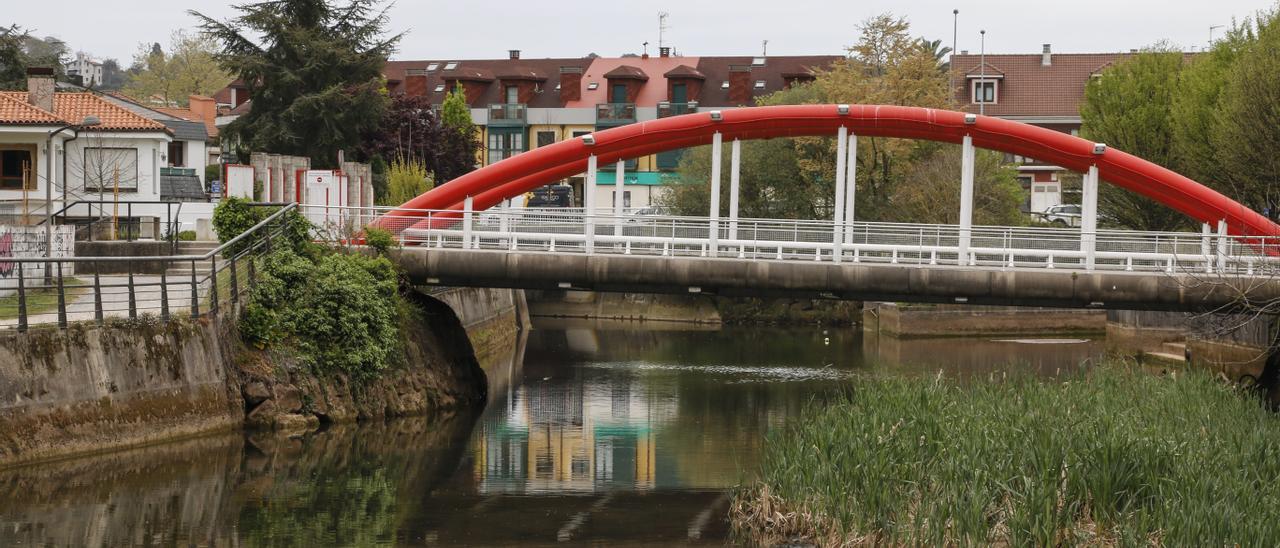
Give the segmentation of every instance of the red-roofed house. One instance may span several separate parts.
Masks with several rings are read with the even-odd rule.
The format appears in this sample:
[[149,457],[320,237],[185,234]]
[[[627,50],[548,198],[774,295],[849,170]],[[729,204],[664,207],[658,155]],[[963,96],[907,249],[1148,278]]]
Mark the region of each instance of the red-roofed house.
[[[160,199],[160,170],[173,134],[160,122],[148,119],[90,92],[56,92],[52,71],[47,69],[30,69],[27,92],[0,92],[0,216],[12,219],[46,214],[46,205],[59,209],[63,203],[83,199],[112,198],[118,194],[120,201],[155,201]],[[100,123],[93,127],[56,130],[85,121],[87,117],[95,117]],[[134,207],[135,220],[156,215],[144,207]],[[46,204],[47,189],[52,196],[52,204]]]
[[[1055,54],[1047,43],[1041,54],[986,54],[984,64],[982,56],[961,52],[951,58],[952,81],[955,85],[955,100],[963,110],[1031,124],[1075,135],[1081,127],[1080,108],[1087,83],[1107,67],[1130,57],[1134,53]],[[1063,195],[1080,190],[1063,188],[1059,175],[1066,170],[1060,167],[1043,163],[1031,158],[1008,155],[1005,160],[1017,166],[1025,192],[1024,211],[1040,212],[1054,205],[1079,201]]]

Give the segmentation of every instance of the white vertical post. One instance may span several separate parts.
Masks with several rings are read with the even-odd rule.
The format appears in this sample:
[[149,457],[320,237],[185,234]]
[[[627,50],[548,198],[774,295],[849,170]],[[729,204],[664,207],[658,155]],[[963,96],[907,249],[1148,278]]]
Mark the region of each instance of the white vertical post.
[[734,139],[731,148],[730,196],[729,215],[729,239],[734,240],[738,238],[737,231],[738,227],[739,207],[740,181],[741,143],[739,139]]
[[836,164],[835,173],[835,195],[833,205],[833,261],[839,264],[842,252],[840,247],[845,237],[844,222],[846,182],[846,153],[848,134],[847,127],[841,126],[838,131],[837,136]]
[[719,131],[713,135],[712,150],[712,163],[710,197],[709,228],[709,249],[711,257],[718,257],[718,225],[720,206],[721,173],[722,151],[722,135]]
[[847,227],[845,242],[852,243],[854,230],[852,225],[855,220],[857,157],[857,135],[850,132],[848,140],[846,187],[844,215],[843,219]]
[[1081,236],[1081,251],[1085,254],[1086,270],[1093,270],[1095,266],[1097,219],[1097,208],[1099,176],[1097,165],[1091,165],[1085,175],[1082,184],[1082,209]]
[[1218,234],[1217,245],[1217,266],[1219,274],[1225,274],[1226,272],[1229,241],[1228,227],[1225,218],[1218,221],[1217,230]]
[[614,235],[619,237],[622,233],[622,220],[624,209],[624,202],[625,162],[620,158],[616,164],[614,192],[615,193],[614,204]]
[[473,232],[473,222],[474,218],[473,209],[473,197],[469,195],[464,199],[463,225],[464,223],[463,246],[464,249],[473,249],[473,244],[472,240]]
[[595,208],[595,202],[597,170],[597,157],[592,153],[588,158],[588,163],[586,177],[584,183],[583,212],[584,234],[585,239],[584,246],[585,252],[589,254],[593,252],[594,240],[595,233],[594,226],[594,221],[591,216]]
[[1205,270],[1207,273],[1213,271],[1213,263],[1211,259],[1210,248],[1210,244],[1212,229],[1208,223],[1202,223],[1201,253],[1205,262]]
[[505,233],[510,232],[510,222],[511,200],[512,199],[508,198],[503,201],[500,214],[500,232]]
[[966,135],[963,140],[962,151],[962,176],[961,180],[959,244],[958,249],[958,265],[967,265],[970,245],[972,228],[975,157],[975,153],[971,135]]

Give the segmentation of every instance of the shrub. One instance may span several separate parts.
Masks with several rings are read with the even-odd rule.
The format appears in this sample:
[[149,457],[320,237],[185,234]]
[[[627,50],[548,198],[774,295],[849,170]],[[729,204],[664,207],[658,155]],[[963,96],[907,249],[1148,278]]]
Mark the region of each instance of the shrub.
[[396,159],[390,166],[388,176],[388,194],[385,205],[398,206],[431,189],[434,185],[433,177],[427,169],[425,163],[420,160],[412,159]]
[[358,382],[370,379],[393,364],[400,349],[401,306],[397,274],[391,262],[383,257],[367,257],[356,254],[330,253],[306,256],[284,247],[261,259],[261,277],[251,296],[251,301],[240,321],[240,329],[247,342],[263,347],[278,340],[294,348],[302,362],[317,371],[335,371],[345,373]]
[[205,172],[206,190],[210,189],[210,182],[216,180],[220,180],[222,176],[220,164],[210,164],[205,167]]
[[[248,230],[280,209],[276,207],[254,206],[250,201],[240,198],[230,197],[221,201],[215,208],[212,221],[215,230],[221,243],[226,243]],[[286,215],[282,222],[283,229],[282,236],[287,246],[299,251],[310,239],[311,223],[296,209]],[[238,243],[227,251],[231,253],[238,253],[256,243],[256,239],[250,238]]]
[[395,237],[388,231],[380,228],[370,227],[365,230],[365,244],[376,251],[380,255],[386,255],[389,250],[397,245]]
[[177,240],[182,241],[196,241],[196,232],[189,230],[185,230],[181,231],[177,234]]

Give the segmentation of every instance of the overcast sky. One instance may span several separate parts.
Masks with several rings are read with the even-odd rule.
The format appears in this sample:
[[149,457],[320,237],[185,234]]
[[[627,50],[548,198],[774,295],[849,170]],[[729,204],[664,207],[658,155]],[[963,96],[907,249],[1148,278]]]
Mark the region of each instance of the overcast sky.
[[[1038,53],[1043,43],[1051,43],[1055,52],[1125,51],[1167,40],[1191,50],[1204,47],[1210,36],[1210,25],[1226,25],[1276,4],[1274,0],[1215,0],[1210,2],[1181,0],[973,0],[966,2],[931,0],[671,0],[610,2],[575,0],[549,0],[540,2],[400,0],[391,10],[391,31],[407,31],[395,59],[502,58],[508,49],[522,49],[524,57],[578,57],[592,52],[607,56],[641,52],[644,41],[655,54],[658,41],[658,11],[669,12],[666,42],[685,55],[756,55],[767,38],[769,54],[836,54],[856,39],[858,22],[885,11],[909,18],[913,34],[952,43],[952,9],[960,9],[958,49],[979,51],[979,29],[987,29],[987,51],[1001,53]],[[99,57],[116,57],[126,66],[141,42],[167,44],[171,30],[192,27],[194,19],[185,13],[190,7],[222,19],[235,13],[224,0],[57,0],[29,1],[5,0],[4,16],[42,36],[58,36],[74,50],[85,50]]]

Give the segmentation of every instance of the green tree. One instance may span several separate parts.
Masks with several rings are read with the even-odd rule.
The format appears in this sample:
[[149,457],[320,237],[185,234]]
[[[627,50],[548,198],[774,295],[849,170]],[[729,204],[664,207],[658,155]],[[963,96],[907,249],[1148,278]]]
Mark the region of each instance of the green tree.
[[1232,193],[1222,172],[1213,143],[1218,118],[1217,111],[1223,89],[1239,53],[1253,38],[1252,29],[1246,25],[1236,25],[1224,38],[1215,42],[1211,50],[1189,59],[1179,76],[1177,90],[1172,100],[1170,121],[1173,134],[1173,153],[1179,160],[1181,173],[1197,181],[1211,186],[1220,191]]
[[29,67],[48,67],[54,69],[56,79],[65,80],[64,68],[69,52],[64,43],[52,37],[42,39],[32,36],[29,31],[15,24],[0,29],[0,89],[26,90],[26,72]]
[[[953,225],[959,224],[960,202],[960,174],[962,162],[960,147],[953,145],[936,145],[922,151],[922,156],[910,164],[901,183],[897,185],[890,203],[896,212],[893,220],[911,223],[939,223]],[[1018,226],[1027,224],[1028,218],[1018,209],[1023,201],[1023,191],[1017,179],[1016,169],[1004,163],[1002,153],[980,149],[975,156],[974,206],[973,222],[977,225]]]
[[414,158],[402,158],[395,159],[391,164],[388,173],[387,194],[379,205],[398,206],[421,194],[426,192],[434,186],[434,179],[422,160]]
[[[1082,120],[1081,136],[1094,141],[1101,142],[1178,172],[1182,167],[1174,152],[1171,110],[1185,55],[1166,47],[1160,46],[1140,53],[1125,61],[1107,69],[1100,78],[1093,79],[1086,86],[1084,101],[1080,108]],[[1099,212],[1124,228],[1156,231],[1186,229],[1190,223],[1186,216],[1151,199],[1109,184],[1101,184],[1099,190]]]
[[251,149],[310,157],[315,167],[333,167],[339,150],[355,150],[363,136],[376,131],[388,104],[382,69],[402,35],[385,36],[387,13],[380,0],[352,0],[341,6],[329,0],[273,0],[235,6],[241,15],[222,22],[194,11],[190,12],[200,20],[202,30],[221,45],[217,58],[223,68],[244,82],[252,99],[252,109],[227,127],[225,135]]
[[[821,199],[834,184],[805,178],[797,163],[797,149],[791,139],[743,141],[740,184],[740,216],[746,218],[791,218],[804,219],[831,218],[830,208],[833,198]],[[688,150],[682,157],[679,164],[680,182],[670,185],[658,199],[659,203],[670,208],[675,215],[707,216],[710,204],[711,149],[705,146]],[[727,216],[730,190],[726,181],[730,166],[728,155],[724,154],[721,172],[726,179],[722,182],[721,213]]]
[[474,126],[463,87],[459,83],[454,90],[450,91],[441,105],[441,121],[444,126],[455,130],[461,133],[474,133]]
[[1214,167],[1219,170],[1231,195],[1254,210],[1266,214],[1273,220],[1280,219],[1280,149],[1280,18],[1274,12],[1260,15],[1256,23],[1256,36],[1239,50],[1238,57],[1225,72],[1226,78],[1221,95],[1212,132],[1213,149],[1217,159]]
[[463,88],[459,85],[447,95],[441,106],[440,122],[444,129],[440,137],[433,174],[437,182],[447,182],[475,169],[481,145],[477,137],[478,133],[472,121],[469,108]]
[[143,101],[160,103],[167,106],[186,106],[190,94],[211,95],[225,86],[232,78],[230,74],[222,69],[215,57],[218,44],[208,36],[191,34],[180,30],[171,34],[170,53],[166,53],[158,44],[140,45],[132,66],[132,75],[124,89],[125,93]]

